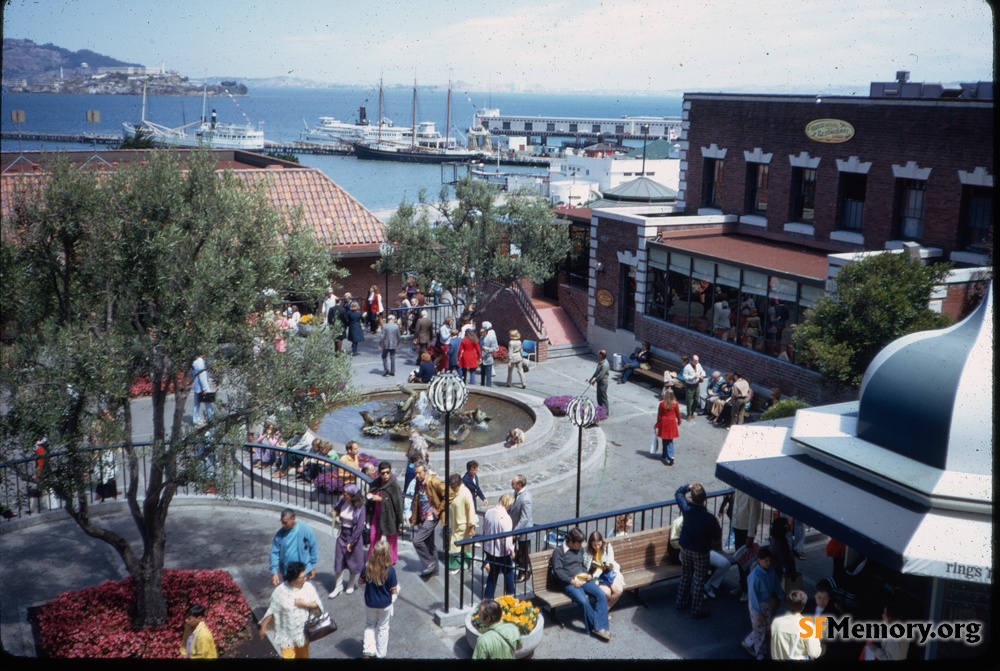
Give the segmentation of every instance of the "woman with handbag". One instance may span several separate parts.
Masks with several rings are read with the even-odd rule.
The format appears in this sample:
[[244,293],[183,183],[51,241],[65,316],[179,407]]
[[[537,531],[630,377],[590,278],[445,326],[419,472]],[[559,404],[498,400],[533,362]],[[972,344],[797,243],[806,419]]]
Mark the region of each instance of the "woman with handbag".
[[283,659],[305,659],[309,657],[309,641],[306,635],[305,625],[310,618],[310,612],[320,608],[320,599],[314,587],[307,579],[306,565],[301,562],[290,562],[286,570],[283,582],[275,588],[271,596],[269,606],[259,627],[259,637],[263,640],[266,636],[268,627],[273,623],[274,635],[274,644],[278,648]]
[[607,598],[607,607],[609,611],[620,598],[624,591],[625,583],[619,564],[615,561],[613,547],[604,540],[600,532],[595,531],[590,534],[584,553],[584,565],[588,567],[593,579],[597,581],[598,586],[605,594]]
[[390,624],[389,620],[393,613],[393,604],[399,589],[388,542],[383,538],[374,545],[367,563],[361,577],[361,582],[365,587],[365,600],[366,612],[362,654],[364,658],[382,658],[386,656]]
[[661,441],[663,447],[661,460],[665,465],[674,466],[674,440],[679,437],[679,427],[681,423],[681,417],[679,405],[675,398],[674,392],[670,389],[665,389],[662,394],[663,399],[658,406],[657,418],[654,426],[654,430]]
[[511,385],[513,373],[516,369],[521,385],[522,390],[526,388],[524,374],[522,367],[523,358],[521,336],[518,330],[514,329],[509,332],[508,357],[508,372],[506,385],[509,389]]

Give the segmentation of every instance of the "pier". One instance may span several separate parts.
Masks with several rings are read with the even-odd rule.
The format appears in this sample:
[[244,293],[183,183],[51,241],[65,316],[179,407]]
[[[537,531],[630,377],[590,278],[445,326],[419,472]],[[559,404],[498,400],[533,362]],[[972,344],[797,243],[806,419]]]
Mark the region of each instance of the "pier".
[[635,116],[616,118],[602,118],[508,115],[500,114],[498,109],[482,109],[477,111],[476,120],[493,135],[538,137],[543,145],[549,137],[585,138],[599,140],[606,137],[641,140],[646,139],[662,139],[675,140],[680,138],[682,121],[681,117]]
[[116,145],[124,141],[120,134],[89,134],[47,133],[23,131],[3,131],[0,135],[4,139],[40,142],[77,143],[86,144]]

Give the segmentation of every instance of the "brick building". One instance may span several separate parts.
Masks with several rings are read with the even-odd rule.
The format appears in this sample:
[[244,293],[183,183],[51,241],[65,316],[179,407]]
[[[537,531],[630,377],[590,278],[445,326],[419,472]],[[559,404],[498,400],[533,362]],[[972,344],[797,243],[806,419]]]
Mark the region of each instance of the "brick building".
[[[685,97],[679,193],[675,204],[639,205],[564,212],[576,242],[589,249],[586,284],[568,270],[560,278],[559,301],[586,335],[592,349],[629,353],[638,341],[650,341],[656,354],[676,363],[682,354],[698,353],[707,369],[736,370],[753,380],[758,391],[777,386],[814,404],[825,400],[818,374],[796,361],[790,329],[822,295],[840,267],[862,254],[888,250],[908,254],[924,263],[947,260],[957,266],[946,284],[932,296],[931,307],[958,319],[975,307],[990,274],[994,188],[992,82],[951,86],[910,83],[905,72],[894,82],[872,84],[869,97],[687,93]],[[582,323],[581,298],[586,293],[586,323]]]

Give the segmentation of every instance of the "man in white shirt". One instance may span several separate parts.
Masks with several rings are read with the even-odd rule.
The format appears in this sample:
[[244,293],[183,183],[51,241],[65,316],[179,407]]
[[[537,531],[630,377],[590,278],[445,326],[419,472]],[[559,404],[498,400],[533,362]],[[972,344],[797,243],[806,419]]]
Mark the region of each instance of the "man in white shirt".
[[802,629],[800,625],[801,614],[807,602],[807,595],[802,590],[793,590],[786,596],[787,613],[774,619],[771,624],[771,658],[775,660],[799,660],[816,659],[824,653],[820,639],[815,637],[801,637]]
[[[494,599],[497,580],[502,572],[504,579],[504,595],[513,595],[516,590],[514,564],[514,555],[515,551],[514,536],[485,541],[483,547],[489,572],[486,579],[483,599]],[[483,536],[488,536],[513,530],[513,521],[508,512],[515,499],[513,493],[505,493],[500,498],[497,504],[488,510],[484,516]]]
[[700,385],[706,378],[705,369],[701,366],[698,354],[694,354],[688,361],[686,356],[681,359],[685,364],[682,370],[682,378],[685,384],[685,395],[687,411],[687,421],[694,421],[698,405],[700,401]]

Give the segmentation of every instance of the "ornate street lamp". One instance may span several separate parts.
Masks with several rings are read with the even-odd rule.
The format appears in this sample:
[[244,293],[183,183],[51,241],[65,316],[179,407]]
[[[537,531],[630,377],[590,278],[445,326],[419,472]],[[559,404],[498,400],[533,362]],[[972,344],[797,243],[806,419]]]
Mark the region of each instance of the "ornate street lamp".
[[596,415],[596,408],[593,402],[587,397],[581,395],[571,400],[567,406],[566,412],[570,419],[578,428],[578,445],[576,491],[576,518],[580,517],[581,463],[582,459],[582,451],[583,429],[593,423]]
[[385,291],[383,299],[387,316],[388,316],[389,287],[388,286],[390,271],[390,264],[389,262],[395,251],[395,248],[391,241],[387,240],[380,244],[379,250],[381,257],[382,265],[385,275]]
[[[450,372],[437,374],[429,384],[427,392],[431,405],[439,412],[444,414],[445,422],[444,428],[445,434],[444,442],[445,464],[445,499],[447,507],[450,488],[449,480],[450,476],[450,417],[452,413],[462,408],[467,400],[468,392],[466,385],[457,374]],[[449,613],[450,572],[446,563],[444,575],[444,612]],[[445,554],[448,555],[448,547],[451,535],[450,524],[450,511],[446,510],[444,527],[445,547]]]

